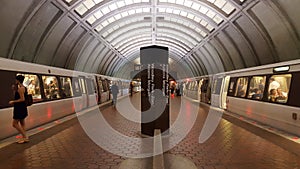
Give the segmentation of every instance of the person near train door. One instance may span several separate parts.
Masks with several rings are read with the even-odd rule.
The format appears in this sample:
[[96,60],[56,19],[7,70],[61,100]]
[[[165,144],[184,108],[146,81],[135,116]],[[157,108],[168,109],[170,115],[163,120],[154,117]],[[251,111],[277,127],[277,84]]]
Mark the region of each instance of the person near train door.
[[118,86],[114,83],[111,87],[111,92],[113,97],[112,100],[113,106],[116,106],[117,100],[117,96],[119,92],[119,90]]
[[29,139],[26,134],[25,125],[25,119],[28,115],[28,112],[27,107],[25,101],[25,95],[27,91],[27,90],[22,83],[23,83],[25,77],[22,75],[17,75],[16,78],[16,85],[15,89],[14,100],[9,101],[9,105],[10,104],[14,106],[13,113],[13,121],[12,123],[13,127],[17,129],[17,131],[23,136],[16,142],[21,144],[24,143],[29,142]]

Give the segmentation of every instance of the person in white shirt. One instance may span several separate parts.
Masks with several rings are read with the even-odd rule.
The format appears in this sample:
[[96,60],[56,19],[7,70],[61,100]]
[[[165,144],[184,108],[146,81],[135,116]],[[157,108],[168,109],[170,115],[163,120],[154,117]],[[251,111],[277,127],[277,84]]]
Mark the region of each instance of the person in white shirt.
[[274,78],[270,78],[269,91],[272,89],[273,89],[277,90],[280,86],[280,82],[279,84],[277,81],[276,82]]

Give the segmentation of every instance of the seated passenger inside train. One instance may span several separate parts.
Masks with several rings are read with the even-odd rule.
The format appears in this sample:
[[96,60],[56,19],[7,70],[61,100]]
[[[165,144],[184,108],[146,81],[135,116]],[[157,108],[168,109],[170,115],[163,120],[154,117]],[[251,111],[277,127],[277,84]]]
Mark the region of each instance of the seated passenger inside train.
[[287,93],[282,91],[282,89],[281,88],[277,88],[277,96],[276,101],[279,102],[286,102],[287,97]]
[[261,90],[257,88],[255,88],[254,91],[254,93],[251,98],[253,98],[251,99],[261,100],[263,95]]
[[270,92],[269,97],[269,101],[272,102],[276,102],[277,95],[278,97],[277,90],[275,89],[271,89]]

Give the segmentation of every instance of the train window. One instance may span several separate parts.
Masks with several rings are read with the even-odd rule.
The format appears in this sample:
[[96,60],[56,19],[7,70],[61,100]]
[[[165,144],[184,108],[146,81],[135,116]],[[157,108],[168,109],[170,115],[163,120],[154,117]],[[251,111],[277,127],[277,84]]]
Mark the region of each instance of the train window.
[[79,78],[79,83],[81,90],[83,94],[86,94],[86,89],[85,82],[83,78]]
[[222,83],[222,78],[219,78],[214,80],[213,89],[212,93],[215,94],[220,94],[220,91]]
[[102,82],[100,78],[98,78],[98,83],[99,93],[102,93],[103,91],[103,86]]
[[245,97],[246,96],[246,92],[248,83],[248,78],[244,77],[242,78],[238,78],[237,83],[236,91],[235,92],[235,96],[241,97]]
[[42,76],[43,83],[45,96],[48,99],[54,99],[59,98],[61,97],[59,93],[59,90],[57,78],[54,76]]
[[86,83],[88,91],[89,96],[90,95],[95,93],[94,87],[92,79],[86,79]]
[[268,100],[271,102],[286,103],[288,99],[288,94],[290,86],[292,74],[283,74],[281,75],[275,75],[271,76],[269,80],[268,95]]
[[103,88],[103,92],[105,92],[109,90],[108,84],[109,86],[109,84],[107,80],[102,80]]
[[60,82],[62,86],[62,95],[64,98],[69,97],[70,97],[74,96],[71,83],[71,78],[67,77],[60,77]]
[[[32,94],[33,100],[33,102],[41,101],[42,100],[41,95],[40,87],[40,83],[39,79],[37,75],[29,74],[20,74],[26,77],[25,78],[23,84],[26,87],[29,94]],[[17,75],[19,75],[18,73]]]
[[79,82],[78,78],[72,78],[72,83],[74,96],[80,96],[81,94]]
[[266,80],[266,76],[255,76],[251,78],[249,85],[249,90],[248,95],[247,97],[252,99],[261,100],[263,96],[265,85]]

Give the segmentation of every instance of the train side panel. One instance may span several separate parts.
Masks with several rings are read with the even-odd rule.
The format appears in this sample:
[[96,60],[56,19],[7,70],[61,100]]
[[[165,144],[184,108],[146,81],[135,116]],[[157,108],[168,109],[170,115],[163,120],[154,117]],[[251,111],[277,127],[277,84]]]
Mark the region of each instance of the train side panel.
[[289,132],[298,135],[300,135],[300,123],[292,117],[293,113],[298,113],[298,118],[300,114],[300,109],[297,107],[288,106],[263,102],[259,102],[252,100],[246,100],[238,98],[232,97],[228,97],[228,106],[227,110],[248,118],[274,127],[274,128],[278,128]]

